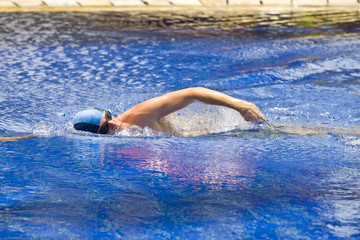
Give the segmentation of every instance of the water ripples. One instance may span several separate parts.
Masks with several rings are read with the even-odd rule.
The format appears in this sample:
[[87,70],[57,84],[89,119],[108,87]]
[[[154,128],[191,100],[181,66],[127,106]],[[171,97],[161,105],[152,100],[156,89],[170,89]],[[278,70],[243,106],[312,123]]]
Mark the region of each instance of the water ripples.
[[[359,47],[357,35],[348,37],[335,37],[315,39],[288,39],[264,42],[262,41],[238,45],[234,36],[218,43],[216,38],[210,38],[206,45],[202,45],[202,40],[196,39],[189,41],[174,41],[166,38],[161,47],[151,41],[147,45],[135,43],[129,48],[122,43],[100,45],[85,44],[80,46],[62,45],[56,47],[27,45],[20,48],[12,46],[1,50],[4,61],[1,61],[2,100],[0,103],[10,116],[19,115],[27,119],[29,125],[34,123],[36,114],[46,117],[62,112],[70,114],[85,106],[105,107],[114,105],[113,98],[133,95],[127,103],[115,103],[115,111],[121,111],[149,97],[153,97],[171,90],[198,85],[224,91],[229,90],[239,97],[245,96],[249,100],[257,101],[257,95],[261,92],[262,97],[273,100],[275,95],[288,95],[289,100],[283,99],[281,105],[285,106],[287,101],[296,101],[296,97],[304,94],[306,89],[301,87],[296,89],[279,87],[266,87],[273,85],[308,83],[321,87],[332,87],[333,91],[340,91],[333,86],[353,90],[353,96],[357,95],[359,82],[357,72],[360,61],[356,51]],[[299,109],[292,116],[305,117],[306,110]],[[321,89],[313,87],[307,98],[317,98],[313,93]],[[348,98],[348,94],[339,98]],[[47,110],[39,113],[39,109]],[[343,101],[344,105],[349,101]],[[289,111],[286,115],[291,116]]]
[[[323,236],[349,238],[358,236],[359,188],[359,137],[360,113],[359,55],[360,43],[357,11],[336,14],[346,22],[338,25],[333,15],[319,10],[318,14],[290,13],[254,15],[252,21],[245,23],[249,14],[241,17],[235,12],[227,16],[233,20],[226,22],[224,16],[216,15],[220,25],[210,27],[205,16],[203,20],[184,15],[177,23],[159,17],[148,20],[144,15],[131,18],[135,22],[125,23],[127,15],[104,13],[0,13],[0,110],[0,134],[9,136],[32,132],[40,137],[0,144],[3,159],[0,163],[0,179],[4,186],[0,190],[0,228],[5,224],[12,235],[15,231],[37,237],[58,236],[70,238],[105,238],[143,236],[147,237],[172,236],[176,238],[207,238],[211,232],[215,238],[233,237],[286,238],[318,238]],[[87,107],[111,108],[115,115],[142,101],[171,91],[194,86],[209,87],[255,103],[275,127],[253,125],[245,122],[238,113],[227,109],[197,104],[164,118],[183,136],[194,136],[189,138],[178,137],[135,127],[114,136],[75,132],[71,122],[75,112]],[[128,28],[142,29],[150,24],[153,30],[132,30]],[[340,129],[355,129],[354,133]],[[48,229],[46,234],[37,229]]]

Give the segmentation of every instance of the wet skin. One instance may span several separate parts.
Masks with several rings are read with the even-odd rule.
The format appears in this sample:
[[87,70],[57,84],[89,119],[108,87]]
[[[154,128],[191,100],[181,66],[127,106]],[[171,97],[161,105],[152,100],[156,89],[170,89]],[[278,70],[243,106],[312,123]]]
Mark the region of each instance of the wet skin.
[[[239,112],[245,120],[253,123],[260,124],[266,121],[266,118],[254,104],[243,100],[241,100],[219,92],[205,88],[199,87],[195,87],[193,88],[189,88],[165,94],[165,95],[153,98],[139,104],[129,109],[115,118],[113,118],[108,122],[109,126],[108,134],[113,134],[117,131],[120,131],[134,125],[142,127],[149,127],[155,130],[164,131],[164,130],[159,122],[159,120],[169,114],[179,110],[195,102],[199,102],[207,104],[229,107]],[[105,113],[104,111],[100,124],[100,128],[106,122]]]

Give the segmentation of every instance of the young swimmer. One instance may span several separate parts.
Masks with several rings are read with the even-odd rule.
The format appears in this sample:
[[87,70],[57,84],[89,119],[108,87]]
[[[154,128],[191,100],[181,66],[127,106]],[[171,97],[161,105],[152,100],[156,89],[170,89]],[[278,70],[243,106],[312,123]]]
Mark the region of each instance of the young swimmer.
[[[360,128],[351,129],[334,127],[305,125],[304,127],[297,124],[270,124],[265,117],[254,104],[238,99],[234,98],[222,93],[209,89],[198,87],[181,90],[169,93],[162,96],[153,98],[137,105],[124,112],[115,118],[112,115],[109,110],[92,109],[79,112],[74,118],[74,129],[104,134],[113,134],[117,131],[120,131],[133,125],[143,127],[147,126],[155,130],[164,131],[163,126],[160,121],[164,116],[181,109],[194,102],[199,102],[216,105],[225,106],[236,110],[248,121],[259,124],[265,122],[267,122],[271,132],[280,133],[302,135],[321,135],[330,133],[343,134],[360,135]],[[0,142],[14,141],[39,136],[37,135],[26,135],[15,137],[4,137],[0,136]]]
[[237,99],[220,92],[200,87],[194,87],[181,90],[165,94],[165,95],[153,98],[139,104],[119,115],[116,118],[112,116],[111,112],[107,110],[93,109],[85,110],[77,113],[74,119],[74,128],[77,130],[103,134],[113,134],[117,131],[120,131],[134,125],[142,127],[149,127],[154,130],[165,131],[159,120],[167,115],[183,108],[195,102],[201,102],[207,104],[223,106],[231,108],[239,112],[244,118],[247,121],[258,124],[262,123],[266,121],[265,117],[254,104],[243,100]]

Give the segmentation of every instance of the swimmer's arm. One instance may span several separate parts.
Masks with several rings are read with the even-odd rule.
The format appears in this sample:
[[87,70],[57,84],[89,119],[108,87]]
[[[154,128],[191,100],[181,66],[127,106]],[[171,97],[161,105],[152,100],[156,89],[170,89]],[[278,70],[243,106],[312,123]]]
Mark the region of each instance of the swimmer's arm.
[[139,104],[125,112],[125,115],[137,114],[138,120],[143,123],[139,125],[145,125],[149,126],[152,121],[156,121],[169,114],[185,107],[194,102],[203,102],[201,103],[216,105],[228,107],[238,111],[245,119],[247,121],[257,123],[261,123],[265,121],[265,117],[254,104],[241,100],[213,90],[199,87],[189,88],[169,93],[162,96],[151,99]]
[[239,99],[230,96],[223,93],[208,89],[204,88],[195,88],[195,93],[194,97],[197,101],[208,104],[223,106],[231,108],[239,112],[244,118],[247,121],[255,123],[262,123],[266,121],[266,117],[262,114],[255,104]]

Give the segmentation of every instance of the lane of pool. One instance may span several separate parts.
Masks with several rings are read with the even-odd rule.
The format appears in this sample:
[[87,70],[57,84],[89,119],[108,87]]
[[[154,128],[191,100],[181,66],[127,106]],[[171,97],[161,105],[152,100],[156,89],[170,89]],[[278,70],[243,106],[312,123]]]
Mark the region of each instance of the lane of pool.
[[[214,131],[214,134],[187,138],[160,136],[148,131],[126,136],[103,136],[75,133],[71,126],[71,117],[85,106],[108,107],[116,114],[146,99],[174,90],[196,85],[212,88],[256,103],[272,123],[350,128],[357,128],[360,124],[359,45],[358,24],[354,22],[317,27],[288,29],[268,28],[243,28],[231,31],[212,29],[201,31],[168,30],[164,29],[149,31],[85,28],[86,18],[69,28],[72,22],[66,13],[59,18],[49,15],[5,15],[0,15],[7,22],[0,32],[0,107],[3,113],[0,119],[0,134],[8,136],[36,133],[42,136],[18,141],[0,143],[0,237],[14,239],[48,238],[59,239],[167,239],[254,238],[329,239],[356,238],[360,237],[359,220],[360,140],[358,135],[344,134],[301,135],[272,131],[265,126],[256,127],[244,124],[236,113],[219,108],[196,105],[170,116],[172,121],[179,121],[179,127],[190,129],[199,127]],[[35,27],[26,28],[35,18],[39,24]],[[13,22],[24,22],[24,27],[19,30]],[[53,30],[54,20],[58,31]]]

